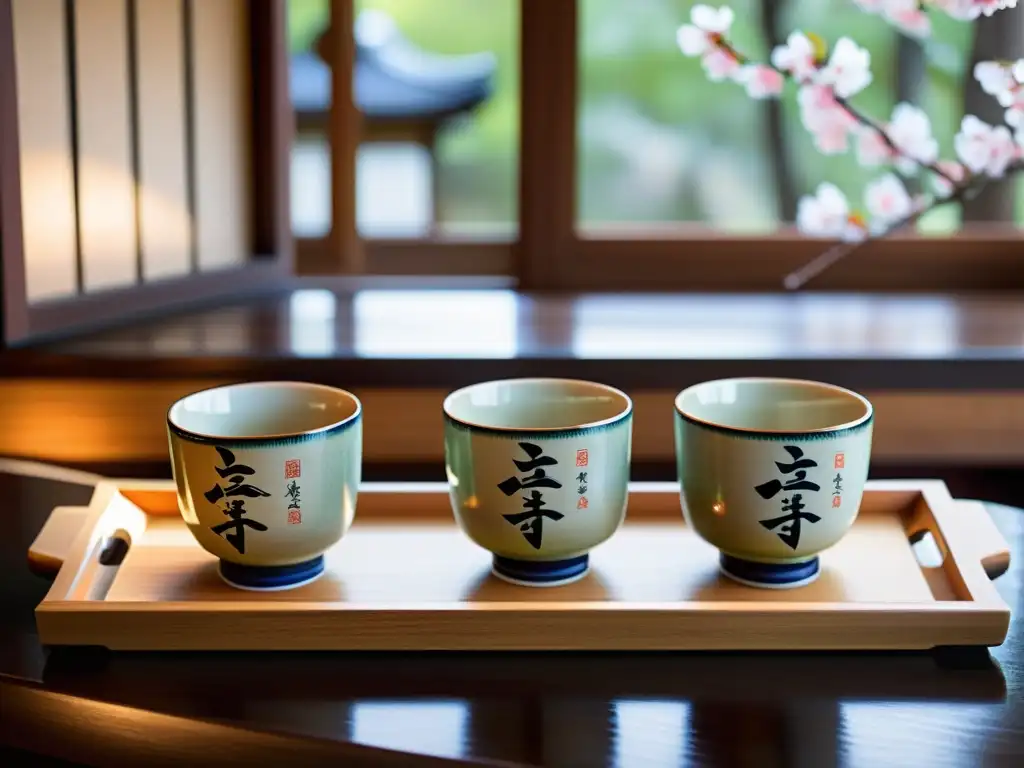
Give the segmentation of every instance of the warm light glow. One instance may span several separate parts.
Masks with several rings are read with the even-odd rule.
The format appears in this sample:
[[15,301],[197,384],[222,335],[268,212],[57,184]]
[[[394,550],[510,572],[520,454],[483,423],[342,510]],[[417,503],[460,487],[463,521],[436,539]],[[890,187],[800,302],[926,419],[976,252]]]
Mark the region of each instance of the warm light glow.
[[724,516],[726,512],[725,504],[720,501],[716,501],[712,506],[712,512],[717,516]]
[[79,225],[81,233],[83,280],[86,290],[92,290],[134,284],[136,273],[136,243],[134,183],[130,174],[123,170],[113,168],[92,157],[84,156],[79,159]]
[[187,274],[190,268],[189,259],[189,236],[191,220],[184,200],[176,201],[167,198],[154,188],[143,185],[139,187],[140,221],[143,239],[143,255],[146,279]]
[[74,192],[71,153],[70,119],[68,113],[68,65],[65,42],[65,3],[61,0],[15,0],[11,7],[18,100],[18,124],[23,241],[25,264],[25,288],[29,302],[75,294],[76,289],[76,258]]
[[74,294],[76,289],[74,196],[70,161],[70,155],[62,156],[58,151],[34,151],[22,152],[21,165],[22,221],[27,293],[30,302]]

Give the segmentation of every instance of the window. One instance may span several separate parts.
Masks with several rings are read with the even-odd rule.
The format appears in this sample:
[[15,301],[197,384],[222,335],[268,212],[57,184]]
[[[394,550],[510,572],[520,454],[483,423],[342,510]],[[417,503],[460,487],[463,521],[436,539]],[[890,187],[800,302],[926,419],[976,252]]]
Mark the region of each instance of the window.
[[[402,36],[412,51],[451,73],[477,56],[495,60],[495,90],[470,114],[442,125],[425,157],[393,142],[370,150],[367,111],[356,142],[334,135],[354,157],[349,175],[334,177],[334,199],[350,200],[354,232],[320,245],[319,270],[371,273],[509,274],[527,288],[780,290],[783,277],[827,249],[830,243],[800,236],[793,225],[798,199],[827,179],[859,202],[865,185],[885,170],[859,167],[855,153],[820,155],[802,124],[792,87],[781,100],[753,101],[738,84],[709,82],[696,61],[680,55],[674,31],[689,20],[690,0],[637,0],[626,7],[615,0],[451,0],[429,5],[410,0],[294,0],[293,7],[317,5],[319,26],[329,28],[329,13],[344,15],[349,39]],[[886,120],[896,102],[909,101],[926,109],[945,157],[965,110],[1000,123],[1001,109],[971,78],[974,60],[1024,57],[1024,10],[1018,8],[972,24],[934,15],[932,36],[921,44],[847,0],[733,0],[736,18],[730,37],[750,55],[763,58],[795,28],[812,29],[830,43],[847,34],[871,51],[874,83],[854,100],[865,113]],[[1016,180],[998,185],[965,206],[939,209],[926,216],[911,230],[865,246],[815,279],[813,288],[910,290],[1024,287],[1018,224],[1024,219],[1024,187]],[[326,58],[337,57],[346,40],[339,30],[323,50]],[[293,50],[309,41],[309,21],[292,29]],[[354,47],[355,95],[360,100],[360,51]]]
[[[326,0],[291,0],[289,7],[290,78],[298,128],[292,151],[292,228],[306,262],[329,273],[342,264],[350,271],[417,272],[423,262],[437,262],[421,250],[433,242],[449,246],[432,252],[443,260],[452,255],[472,273],[481,267],[463,255],[483,243],[482,258],[496,255],[500,262],[484,270],[499,273],[509,265],[508,244],[517,231],[518,147],[518,2],[514,0],[442,0],[429,4],[397,0],[360,0],[330,3]],[[353,114],[348,128],[331,141],[334,72],[349,70]],[[340,55],[331,11],[347,25],[346,51]],[[342,260],[342,242],[354,250],[358,235],[360,255]],[[333,174],[331,145],[350,156],[349,164],[338,157]],[[342,205],[351,209],[336,228],[332,219]],[[348,220],[355,232],[341,233]],[[337,56],[348,62],[339,69]],[[488,252],[487,242],[499,245]]]
[[159,3],[65,3],[60,0],[15,0],[0,4],[0,247],[2,254],[0,343],[16,343],[200,300],[212,300],[275,284],[292,271],[291,243],[284,216],[284,146],[289,130],[284,48],[285,6],[282,2],[167,0]]

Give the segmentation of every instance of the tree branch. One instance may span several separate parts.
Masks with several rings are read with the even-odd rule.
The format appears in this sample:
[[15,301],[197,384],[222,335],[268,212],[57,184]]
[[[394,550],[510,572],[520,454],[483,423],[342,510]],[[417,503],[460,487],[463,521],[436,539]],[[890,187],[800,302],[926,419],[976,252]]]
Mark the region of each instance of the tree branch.
[[[972,198],[979,193],[994,180],[983,176],[972,176],[955,187],[951,193],[945,196],[933,198],[929,205],[920,207],[882,231],[856,242],[843,242],[837,243],[808,263],[787,275],[782,282],[786,290],[798,290],[814,278],[841,260],[868,243],[884,238],[915,223],[928,212],[949,204],[963,202]],[[1008,168],[1004,179],[1024,170],[1024,163],[1015,163]]]
[[[878,132],[886,145],[892,153],[909,160],[917,165],[934,173],[941,177],[951,184],[956,184],[956,180],[943,170],[935,163],[926,163],[902,151],[891,138],[883,126],[875,120],[861,112],[846,99],[838,96],[833,90],[833,97],[838,105],[852,118],[862,125]],[[731,56],[742,65],[747,65],[755,63],[748,57],[741,53],[727,41],[723,38],[717,41],[718,47]],[[780,69],[769,62],[762,65],[771,68],[788,80],[794,80],[790,72]]]

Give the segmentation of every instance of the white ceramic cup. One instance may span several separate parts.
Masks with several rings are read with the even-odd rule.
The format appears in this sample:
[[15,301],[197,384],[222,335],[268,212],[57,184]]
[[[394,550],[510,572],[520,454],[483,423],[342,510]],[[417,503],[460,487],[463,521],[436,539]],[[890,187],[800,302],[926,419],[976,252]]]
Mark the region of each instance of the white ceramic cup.
[[720,568],[726,576],[749,585],[772,588],[797,587],[814,581],[820,573],[818,554],[840,541],[855,521],[868,473],[874,412],[869,401],[855,392],[825,383],[789,379],[745,378],[703,382],[680,392],[675,401],[675,431],[677,464],[684,517],[695,532],[720,551]]
[[454,516],[467,537],[493,554],[493,574],[507,581],[528,586],[551,586],[570,583],[586,576],[589,566],[589,550],[611,537],[624,520],[627,501],[632,429],[632,404],[628,396],[613,387],[585,381],[544,378],[484,382],[452,392],[444,401],[446,465]]
[[288,589],[313,581],[324,572],[323,553],[340,540],[353,521],[361,472],[362,429],[360,401],[348,392],[323,385],[297,382],[258,382],[219,387],[193,393],[172,404],[167,415],[171,459],[181,516],[200,545],[220,560],[220,575],[235,587],[258,590]]

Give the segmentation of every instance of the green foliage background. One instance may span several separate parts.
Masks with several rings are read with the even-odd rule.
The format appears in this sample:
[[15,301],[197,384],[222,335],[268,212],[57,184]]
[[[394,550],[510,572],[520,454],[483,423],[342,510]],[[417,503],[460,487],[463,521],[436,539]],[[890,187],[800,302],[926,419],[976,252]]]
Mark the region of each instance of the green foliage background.
[[[767,159],[761,105],[748,98],[738,84],[709,82],[697,61],[682,57],[675,44],[675,30],[689,19],[691,0],[580,0],[580,79],[579,214],[583,222],[634,221],[710,221],[721,228],[745,231],[769,230],[778,225]],[[376,8],[390,14],[410,41],[433,53],[454,54],[490,51],[498,58],[497,87],[493,98],[470,119],[448,131],[441,145],[443,217],[450,224],[481,222],[506,227],[516,219],[516,162],[518,142],[518,107],[519,5],[517,0],[359,0],[358,9]],[[871,51],[874,83],[854,101],[864,112],[885,119],[895,104],[898,33],[881,18],[862,13],[851,0],[788,0],[783,28],[813,31],[831,43],[846,34]],[[952,157],[952,140],[962,116],[962,91],[971,33],[970,26],[933,13],[934,34],[926,44],[927,76],[917,102],[928,111],[945,157]],[[881,172],[857,166],[855,154],[827,157],[818,153],[799,121],[793,87],[784,96],[785,124],[792,164],[801,191],[810,191],[824,180],[834,181],[858,204],[865,183]],[[638,175],[630,147],[651,152],[647,136],[661,137],[673,158],[687,153],[714,159],[701,166],[700,185],[735,177],[737,192],[749,198],[746,205],[710,207],[695,187],[693,170],[657,188]],[[289,30],[291,50],[307,49],[327,20],[327,0],[290,0]],[[760,31],[760,0],[732,0],[736,18],[731,37],[742,51],[763,59],[769,51]],[[923,226],[927,232],[946,233],[958,225],[957,211],[935,212]]]

